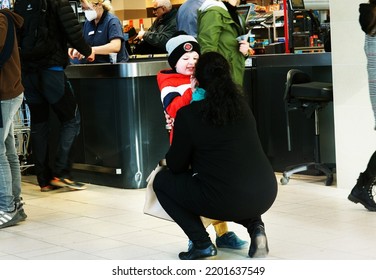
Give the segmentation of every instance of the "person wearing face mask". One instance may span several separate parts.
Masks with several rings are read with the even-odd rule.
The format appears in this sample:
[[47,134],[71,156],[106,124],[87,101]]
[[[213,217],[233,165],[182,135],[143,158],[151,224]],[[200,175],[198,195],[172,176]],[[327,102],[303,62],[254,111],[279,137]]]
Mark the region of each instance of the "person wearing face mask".
[[156,18],[151,27],[147,31],[143,30],[139,31],[139,32],[135,39],[136,44],[133,53],[136,54],[162,54],[167,53],[165,46],[168,40],[174,35],[177,30],[176,18],[177,14],[177,10],[172,7],[170,0],[153,0],[153,12]]
[[224,1],[206,0],[198,10],[198,41],[202,49],[202,53],[213,51],[219,52],[221,54],[228,60],[231,65],[231,73],[234,80],[237,84],[242,85],[245,68],[245,59],[254,53],[254,51],[246,40],[236,40],[240,36],[246,34],[245,23],[243,18],[237,13],[236,8],[240,2],[239,0],[228,0]]
[[[86,20],[83,27],[84,40],[95,50],[96,55],[95,60],[91,63],[110,63],[109,53],[117,53],[117,62],[124,62],[128,61],[129,57],[125,44],[122,27],[119,19],[115,15],[111,13],[112,7],[109,0],[81,0],[82,8],[85,14]],[[80,63],[88,63],[78,51],[70,47],[68,53],[71,59],[79,58],[78,59]]]

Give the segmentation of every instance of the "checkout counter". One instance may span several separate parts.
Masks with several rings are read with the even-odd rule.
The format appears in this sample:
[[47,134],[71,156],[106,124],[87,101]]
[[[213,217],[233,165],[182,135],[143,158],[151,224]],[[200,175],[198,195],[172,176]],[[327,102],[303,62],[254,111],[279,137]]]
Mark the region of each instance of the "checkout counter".
[[71,82],[75,92],[81,113],[81,131],[77,143],[73,173],[75,178],[84,182],[122,188],[141,188],[146,187],[146,178],[164,156],[168,149],[169,145],[167,130],[165,128],[165,118],[156,79],[156,75],[159,70],[169,67],[167,59],[143,59],[135,61],[131,61],[127,63],[82,65],[72,65],[67,67],[66,73]]
[[[85,65],[72,65],[67,67],[66,73],[72,84],[77,97],[82,119],[81,132],[77,145],[73,174],[76,179],[90,183],[123,188],[142,188],[146,186],[146,178],[169,148],[168,136],[165,127],[165,120],[156,79],[158,71],[169,66],[166,58],[148,58],[144,59],[132,58],[128,63]],[[254,56],[249,58],[245,73],[244,89],[257,122],[259,135],[264,149],[275,171],[281,171],[289,165],[313,160],[314,121],[298,114],[291,118],[293,152],[288,152],[287,147],[286,124],[283,97],[287,71],[293,67],[308,72],[314,79],[331,82],[331,53],[312,53],[310,54],[281,54]],[[334,135],[332,111],[328,105],[328,111],[324,117],[330,120],[321,122],[322,141],[329,142],[322,144],[323,160],[328,156],[334,157]],[[335,162],[331,157],[328,161]]]

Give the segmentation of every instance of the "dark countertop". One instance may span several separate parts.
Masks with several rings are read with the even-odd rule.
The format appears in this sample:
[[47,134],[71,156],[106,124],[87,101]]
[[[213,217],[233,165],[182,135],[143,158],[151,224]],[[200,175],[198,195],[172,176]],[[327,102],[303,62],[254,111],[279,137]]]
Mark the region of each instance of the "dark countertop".
[[[170,68],[166,56],[160,57],[138,56],[140,57],[133,57],[126,63],[120,63],[112,64],[108,63],[96,64],[78,64],[68,66],[65,71],[69,79],[96,78],[128,78],[150,76],[155,76],[160,70]],[[252,61],[251,67],[282,67],[290,65],[301,66],[331,66],[331,53],[304,53],[302,54],[273,54],[257,55],[249,57]]]

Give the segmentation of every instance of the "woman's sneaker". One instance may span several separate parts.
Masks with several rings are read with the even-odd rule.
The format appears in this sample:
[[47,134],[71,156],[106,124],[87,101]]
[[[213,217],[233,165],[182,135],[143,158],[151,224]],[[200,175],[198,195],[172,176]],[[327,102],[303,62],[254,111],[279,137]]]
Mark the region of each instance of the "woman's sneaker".
[[67,178],[61,178],[55,177],[50,181],[50,185],[57,187],[67,187],[73,190],[83,190],[87,188],[84,183],[78,182],[76,182]]

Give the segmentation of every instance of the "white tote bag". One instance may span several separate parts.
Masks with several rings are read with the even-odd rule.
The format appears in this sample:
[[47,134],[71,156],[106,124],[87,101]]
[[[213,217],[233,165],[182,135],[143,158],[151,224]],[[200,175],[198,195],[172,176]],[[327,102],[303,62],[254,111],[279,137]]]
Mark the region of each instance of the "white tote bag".
[[156,175],[156,174],[162,170],[167,168],[167,166],[158,164],[157,166],[151,173],[146,180],[147,184],[145,196],[145,200],[143,212],[148,215],[150,215],[159,218],[171,221],[173,221],[173,219],[168,215],[160,204],[157,198],[153,188],[153,182]]

